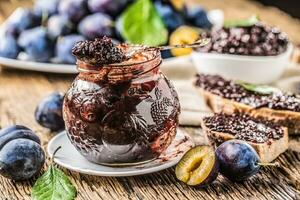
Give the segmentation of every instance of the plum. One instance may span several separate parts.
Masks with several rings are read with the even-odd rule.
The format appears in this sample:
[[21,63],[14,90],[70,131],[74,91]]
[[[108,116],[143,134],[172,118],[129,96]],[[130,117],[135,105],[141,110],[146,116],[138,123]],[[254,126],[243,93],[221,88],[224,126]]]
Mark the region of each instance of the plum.
[[61,130],[64,128],[64,123],[62,115],[63,95],[57,92],[55,92],[45,98],[40,102],[35,111],[35,118],[36,120],[40,125],[49,129],[52,131],[56,131]]
[[165,4],[160,1],[156,1],[158,2],[155,2],[155,7],[158,13],[161,17],[167,29],[171,32],[180,26],[184,24],[184,17],[178,12],[172,8],[169,4]]
[[86,15],[88,14],[87,3],[87,1],[85,0],[61,0],[58,7],[59,14],[67,16],[72,22],[77,23]]
[[128,0],[88,0],[88,7],[90,11],[94,13],[99,12],[103,12],[108,14],[111,16],[118,16],[125,7],[128,2]]
[[85,40],[85,39],[83,36],[75,34],[71,34],[73,35],[69,35],[62,37],[61,37],[57,40],[55,52],[57,58],[59,62],[65,63],[74,64],[76,63],[76,59],[72,53],[72,49],[77,42]]
[[13,125],[4,128],[0,130],[0,149],[1,149],[9,142],[15,139],[22,138],[31,140],[39,144],[41,143],[39,138],[33,131],[26,127],[21,125]]
[[217,158],[214,149],[210,146],[202,145],[204,146],[198,146],[191,149],[187,152],[185,154],[176,166],[175,171],[176,177],[181,181],[189,185],[196,186],[205,186],[213,182],[217,178],[219,171],[219,166]]
[[34,14],[31,10],[23,8],[18,8],[13,12],[6,22],[4,29],[5,28],[6,33],[16,37],[23,31],[27,29],[31,28],[40,24],[41,23],[41,19],[35,15]]
[[17,181],[20,180],[25,180],[30,178],[35,175],[40,171],[44,164],[45,160],[45,154],[43,150],[40,145],[36,142],[28,139],[15,139],[8,142],[0,151],[0,174],[7,178],[12,179]]
[[232,181],[237,181],[235,182],[243,181],[254,175],[258,172],[260,168],[259,161],[259,157],[257,153],[254,148],[244,141],[233,139],[235,140],[230,140],[223,143],[219,146],[216,150],[217,157],[220,165],[220,171],[222,175],[223,175]]
[[207,16],[205,9],[204,9],[199,5],[194,5],[185,8],[185,14],[186,20],[194,26],[202,28],[210,29],[212,26],[212,25]]
[[35,61],[42,62],[47,62],[52,57],[53,53],[52,49],[52,44],[48,36],[45,28],[43,27],[35,27],[37,28],[30,29],[23,32],[21,34],[18,40],[18,42],[19,46],[23,48],[30,58]]
[[78,32],[87,38],[92,40],[98,37],[101,37],[106,36],[111,37],[113,34],[113,22],[111,17],[103,13],[96,13],[85,17],[79,24],[78,28]]
[[59,36],[61,36],[69,34],[73,31],[74,27],[74,25],[66,16],[62,15],[54,15],[49,18],[47,26],[48,34],[49,35],[51,39],[55,39]]
[[0,38],[0,56],[3,57],[15,59],[18,55],[20,51],[20,49],[17,43],[17,40],[12,36],[8,34],[3,34]]
[[49,16],[51,16],[58,13],[58,8],[59,0],[38,0],[34,2],[36,3],[35,4],[33,10],[36,15],[41,16],[45,13],[46,14]]

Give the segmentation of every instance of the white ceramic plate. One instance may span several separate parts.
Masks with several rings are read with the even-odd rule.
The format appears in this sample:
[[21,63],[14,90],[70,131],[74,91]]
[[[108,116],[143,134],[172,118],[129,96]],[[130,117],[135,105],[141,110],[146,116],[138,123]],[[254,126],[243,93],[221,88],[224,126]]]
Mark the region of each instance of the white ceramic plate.
[[2,57],[0,57],[0,65],[2,65],[5,67],[20,69],[27,70],[43,72],[58,73],[70,74],[74,74],[78,73],[77,70],[76,65],[68,64],[59,64],[47,63],[43,63],[28,61],[24,61],[15,59],[11,59]]
[[134,166],[118,167],[112,167],[104,166],[92,163],[85,159],[75,148],[71,143],[67,136],[65,131],[64,131],[57,135],[49,142],[47,150],[49,155],[52,157],[55,150],[60,146],[63,147],[55,154],[54,162],[70,170],[82,173],[91,175],[120,177],[121,176],[131,176],[147,174],[160,171],[171,167],[176,165],[185,152],[194,146],[192,139],[185,133],[182,130],[178,129],[177,134],[174,140],[167,150],[157,159],[147,163],[139,165]]

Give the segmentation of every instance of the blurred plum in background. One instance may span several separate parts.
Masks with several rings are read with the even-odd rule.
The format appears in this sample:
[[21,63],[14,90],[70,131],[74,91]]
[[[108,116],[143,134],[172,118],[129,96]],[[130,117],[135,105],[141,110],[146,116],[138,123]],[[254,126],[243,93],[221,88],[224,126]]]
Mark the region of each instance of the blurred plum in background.
[[85,40],[86,39],[82,36],[77,34],[71,34],[73,35],[69,35],[62,37],[60,37],[57,41],[55,50],[55,54],[59,62],[71,64],[75,64],[76,62],[76,60],[72,53],[72,49],[73,47],[77,42]]
[[33,10],[36,15],[41,16],[44,14],[44,15],[51,16],[58,13],[58,8],[59,0],[36,0],[35,3]]
[[111,17],[110,16],[103,13],[97,13],[87,16],[79,23],[78,28],[78,32],[87,38],[92,40],[93,39],[97,37],[109,36],[109,37],[113,36],[113,22]]
[[171,7],[169,4],[165,4],[160,1],[156,1],[155,3],[155,7],[158,13],[161,17],[162,18],[167,29],[172,32],[173,31],[180,26],[184,24],[184,19],[182,15]]
[[51,39],[55,39],[60,36],[66,35],[71,33],[74,28],[74,25],[66,16],[62,15],[54,15],[49,18],[47,26],[48,33],[51,38]]
[[59,9],[59,14],[67,16],[71,21],[75,23],[78,22],[88,13],[87,4],[86,0],[61,0],[59,4],[58,11]]
[[17,56],[20,50],[17,43],[16,39],[12,36],[12,35],[4,34],[0,37],[0,56],[3,57],[10,58],[14,59],[18,57]]
[[193,6],[189,6],[185,8],[185,15],[188,22],[197,27],[203,28],[207,28],[208,29],[212,27],[212,25],[207,16],[207,12],[204,9],[204,8],[199,5],[195,5]]
[[16,37],[23,31],[29,28],[31,28],[40,24],[41,20],[41,19],[36,16],[31,10],[23,8],[17,8],[8,19],[5,26],[5,32]]
[[94,13],[99,12],[103,12],[115,17],[116,16],[120,14],[121,12],[125,7],[128,2],[128,0],[88,0],[88,7],[90,11]]
[[35,27],[37,28],[30,29],[22,32],[18,40],[18,42],[19,46],[23,48],[24,50],[28,55],[30,59],[35,60],[41,62],[48,62],[52,56],[53,54],[53,49],[52,44],[48,37],[46,30],[44,27]]

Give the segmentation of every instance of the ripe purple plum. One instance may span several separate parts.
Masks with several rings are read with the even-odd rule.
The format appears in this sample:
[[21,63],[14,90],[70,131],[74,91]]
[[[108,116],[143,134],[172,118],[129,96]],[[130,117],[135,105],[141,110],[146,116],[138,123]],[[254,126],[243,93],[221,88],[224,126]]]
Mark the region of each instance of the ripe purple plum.
[[57,40],[55,52],[56,56],[57,57],[59,62],[63,63],[74,64],[76,63],[76,59],[72,53],[72,49],[77,42],[85,40],[86,39],[82,36],[77,34],[71,34],[73,35],[69,35],[62,37],[61,37]]
[[16,181],[21,180],[26,180],[37,174],[41,169],[45,161],[45,155],[43,150],[40,145],[40,140],[36,134],[33,131],[26,127],[21,125],[13,125],[4,128],[0,130],[0,174],[5,177]]
[[17,58],[18,55],[20,51],[20,49],[15,38],[12,36],[8,34],[2,34],[4,35],[0,36],[0,56],[3,57],[14,59]]
[[87,3],[87,1],[85,0],[61,0],[58,7],[59,14],[67,16],[72,22],[77,23],[86,15],[88,14]]
[[64,123],[62,115],[63,95],[57,92],[55,92],[46,97],[40,102],[35,111],[35,118],[36,120],[40,125],[49,129],[52,131],[56,131],[61,130],[64,128]]
[[98,37],[101,37],[106,36],[111,37],[113,34],[113,22],[111,17],[103,13],[96,13],[85,17],[79,24],[78,28],[78,32],[88,39],[92,40]]
[[74,27],[74,25],[66,16],[62,15],[54,15],[49,18],[47,27],[48,33],[51,38],[52,39],[56,39],[57,37],[69,34],[73,31]]
[[49,38],[48,37],[46,29],[43,27],[38,27],[31,29],[24,31],[23,31],[18,39],[18,45],[23,48],[26,53],[29,57],[32,60],[40,62],[48,62],[52,56],[53,55],[53,51],[52,44]]
[[31,28],[40,24],[41,23],[41,19],[34,14],[31,10],[24,8],[18,8],[13,12],[7,20],[4,29],[7,35],[8,34],[9,34],[15,37],[19,37],[17,36],[23,31],[27,29]]
[[111,16],[118,16],[125,7],[128,2],[128,0],[88,0],[88,7],[93,13],[102,12],[109,14]]
[[59,0],[38,0],[34,2],[36,3],[35,4],[33,10],[36,15],[41,16],[44,14],[48,14],[46,15],[51,16],[58,13],[58,8]]
[[258,173],[260,168],[259,161],[259,157],[257,153],[254,148],[244,141],[233,139],[235,140],[230,140],[223,143],[219,146],[216,150],[217,157],[220,165],[220,173],[232,181],[236,182],[243,181]]

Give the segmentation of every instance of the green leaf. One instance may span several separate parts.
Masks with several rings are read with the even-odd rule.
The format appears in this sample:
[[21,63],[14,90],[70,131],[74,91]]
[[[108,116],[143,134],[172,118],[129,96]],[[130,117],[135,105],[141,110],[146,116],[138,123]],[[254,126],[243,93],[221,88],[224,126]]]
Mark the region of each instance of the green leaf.
[[120,31],[122,36],[129,42],[136,44],[144,44],[150,46],[156,46],[161,45],[167,43],[168,37],[168,32],[161,18],[158,14],[151,0],[138,0],[126,9],[122,14],[118,23],[118,26],[120,26]]
[[241,86],[245,89],[249,91],[254,92],[265,95],[267,95],[280,92],[281,91],[277,88],[266,85],[258,85],[249,83],[241,82],[236,83]]
[[240,27],[249,27],[255,25],[258,21],[259,23],[259,19],[257,15],[255,15],[251,16],[251,17],[247,19],[233,20],[226,21],[224,22],[224,26],[225,28]]
[[32,189],[32,199],[35,200],[71,200],[75,199],[77,192],[76,194],[76,189],[72,184],[69,179],[64,173],[64,172],[59,169],[53,165],[50,165],[47,171],[37,180]]

